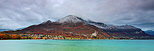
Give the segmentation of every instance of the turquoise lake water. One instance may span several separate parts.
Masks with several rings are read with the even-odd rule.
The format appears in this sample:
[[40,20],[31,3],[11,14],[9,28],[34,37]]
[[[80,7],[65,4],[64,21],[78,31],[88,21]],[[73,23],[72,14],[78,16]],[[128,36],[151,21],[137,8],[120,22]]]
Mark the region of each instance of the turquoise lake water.
[[0,40],[0,51],[154,51],[154,40]]

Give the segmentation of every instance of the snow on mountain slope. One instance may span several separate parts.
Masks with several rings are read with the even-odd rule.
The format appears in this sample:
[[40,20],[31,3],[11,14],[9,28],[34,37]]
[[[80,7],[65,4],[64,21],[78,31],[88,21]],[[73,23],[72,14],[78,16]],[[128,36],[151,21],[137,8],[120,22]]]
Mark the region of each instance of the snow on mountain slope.
[[119,26],[111,25],[107,25],[103,23],[91,21],[90,20],[85,22],[88,24],[93,25],[99,28],[104,29],[139,29],[135,27],[130,25],[125,25]]
[[101,25],[98,25],[94,23],[88,23],[102,29],[139,29],[133,26],[129,25],[116,26],[110,25],[105,26]]
[[46,21],[41,23],[42,24],[48,24],[53,23],[49,20]]
[[82,19],[81,19],[78,17],[73,15],[69,15],[65,17],[54,22],[61,23],[66,23],[64,22],[70,23],[74,23],[83,22]]
[[[114,26],[116,25],[108,25],[100,22],[96,22],[89,20],[85,20],[79,17],[73,15],[69,15],[65,17],[54,22],[61,23],[77,23],[82,22],[86,24],[93,25],[99,28],[104,29],[116,29],[114,30],[121,29],[140,29],[130,25]],[[40,24],[48,24],[53,23],[49,20],[47,21],[46,21]]]

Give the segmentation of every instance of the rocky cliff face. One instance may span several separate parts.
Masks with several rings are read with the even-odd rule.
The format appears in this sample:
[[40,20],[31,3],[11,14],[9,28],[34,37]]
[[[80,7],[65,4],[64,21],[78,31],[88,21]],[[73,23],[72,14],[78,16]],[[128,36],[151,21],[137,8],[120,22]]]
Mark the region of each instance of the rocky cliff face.
[[[49,20],[37,25],[33,25],[24,29],[20,30],[19,30],[12,32],[11,33],[15,33],[16,31],[16,33],[25,34],[43,34],[58,35],[73,37],[75,37],[77,35],[81,37],[88,38],[94,37],[93,36],[94,32],[96,34],[94,35],[98,38],[103,38],[101,39],[106,38],[146,38],[151,37],[151,36],[145,33],[140,29],[130,25],[115,26],[113,25],[107,25],[103,23],[99,22],[90,21],[90,20],[88,21],[76,16],[72,15],[69,15],[65,17],[54,22],[52,22]],[[4,32],[6,33],[10,33],[10,32]]]

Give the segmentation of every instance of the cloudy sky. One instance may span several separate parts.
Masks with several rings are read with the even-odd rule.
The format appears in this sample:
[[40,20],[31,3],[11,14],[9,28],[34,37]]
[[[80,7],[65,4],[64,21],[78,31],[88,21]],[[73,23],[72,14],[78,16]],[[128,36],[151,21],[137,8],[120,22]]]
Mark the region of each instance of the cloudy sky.
[[15,29],[27,27],[34,24],[38,24],[47,20],[55,21],[64,17],[68,15],[75,15],[80,17],[84,19],[91,20],[108,24],[119,25],[123,25],[127,24],[132,25],[136,27],[140,28],[143,30],[154,30],[154,0],[0,0],[0,29]]

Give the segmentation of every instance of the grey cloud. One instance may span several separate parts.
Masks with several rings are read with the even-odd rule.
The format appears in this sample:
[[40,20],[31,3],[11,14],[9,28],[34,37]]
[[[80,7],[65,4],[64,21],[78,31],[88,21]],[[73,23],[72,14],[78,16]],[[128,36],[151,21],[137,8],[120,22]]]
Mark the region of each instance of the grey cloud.
[[139,24],[131,24],[140,28],[143,28],[145,30],[154,30],[154,29],[150,29],[153,28],[154,28],[154,23],[143,23]]
[[152,0],[142,0],[142,2],[140,2],[139,8],[145,10],[154,10],[154,3],[153,5],[154,1]]
[[[150,23],[154,23],[154,6],[154,0],[0,0],[0,20],[0,28],[4,28],[15,29],[29,26],[33,24],[38,24],[42,22],[47,20],[51,20],[54,21],[59,19],[68,15],[75,15],[83,18],[84,19],[88,19],[99,22],[103,22],[107,24],[114,24],[119,25],[126,24],[137,24]],[[146,26],[139,26],[143,29],[145,29]],[[150,29],[154,29],[154,28],[152,28]],[[133,25],[135,26],[137,25]],[[153,27],[152,25],[151,27]]]

